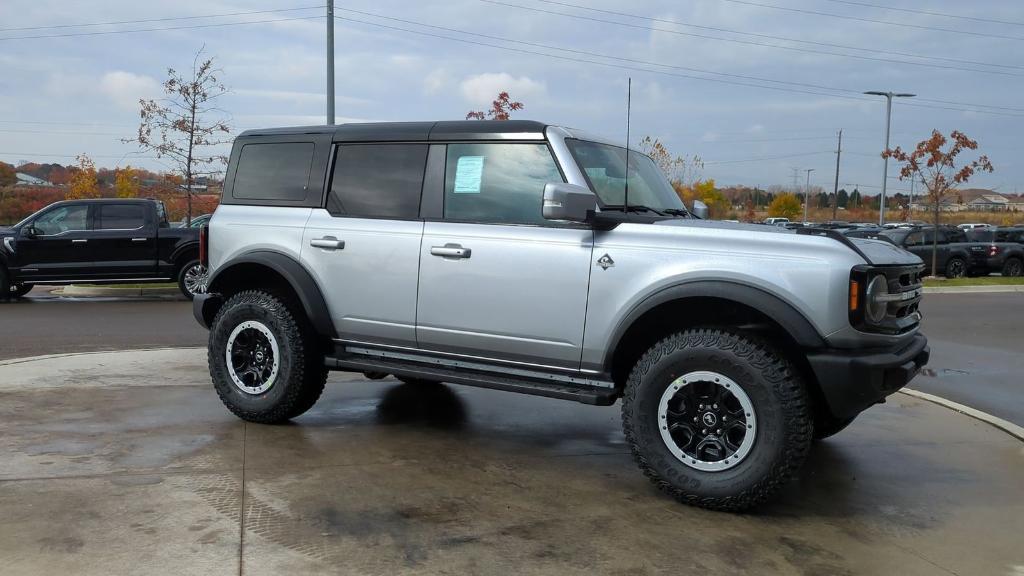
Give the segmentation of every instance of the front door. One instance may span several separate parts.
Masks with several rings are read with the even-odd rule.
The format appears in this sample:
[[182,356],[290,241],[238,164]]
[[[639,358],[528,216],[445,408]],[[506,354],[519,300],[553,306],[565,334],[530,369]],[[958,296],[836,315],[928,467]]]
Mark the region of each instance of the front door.
[[140,203],[102,202],[93,206],[93,235],[91,239],[93,256],[95,263],[93,273],[97,278],[141,278],[154,277],[156,273],[157,259],[156,224],[147,213],[146,206]]
[[15,259],[20,270],[19,277],[28,280],[54,280],[75,279],[90,274],[93,264],[91,245],[92,235],[89,224],[89,206],[85,204],[62,204],[45,211],[30,223],[22,227],[16,242]]
[[327,207],[313,210],[304,232],[301,256],[303,263],[321,285],[336,331],[343,340],[410,347],[416,346],[415,324],[417,279],[423,223],[418,214],[428,145],[424,144],[382,144],[349,144],[337,146]]
[[545,183],[563,180],[546,143],[482,143],[448,144],[445,166],[442,221],[426,222],[420,257],[417,333],[420,348],[537,365],[579,369],[594,232],[584,226],[552,223],[542,217],[542,196]]

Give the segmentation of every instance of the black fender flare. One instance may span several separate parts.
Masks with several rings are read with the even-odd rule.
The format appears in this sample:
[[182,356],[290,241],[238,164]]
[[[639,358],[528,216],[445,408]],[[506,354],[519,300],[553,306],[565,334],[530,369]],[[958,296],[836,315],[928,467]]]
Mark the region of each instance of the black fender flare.
[[179,263],[184,264],[186,262],[180,262],[182,255],[194,250],[198,259],[199,245],[199,241],[191,241],[177,246],[172,251],[168,260],[176,267]]
[[255,264],[271,269],[285,279],[297,296],[310,323],[320,335],[336,339],[337,335],[324,297],[312,274],[301,264],[288,255],[279,252],[267,250],[257,250],[242,254],[219,266],[209,281],[209,291],[212,295],[217,293],[218,282],[239,265]]
[[825,347],[825,341],[805,316],[790,304],[778,297],[760,288],[734,282],[711,280],[699,280],[672,285],[661,289],[648,296],[638,303],[620,320],[612,334],[608,348],[605,352],[604,365],[606,369],[610,368],[612,359],[624,335],[634,323],[646,313],[658,306],[671,301],[705,297],[730,301],[750,307],[762,313],[777,324],[790,335],[799,346],[806,349],[816,349]]

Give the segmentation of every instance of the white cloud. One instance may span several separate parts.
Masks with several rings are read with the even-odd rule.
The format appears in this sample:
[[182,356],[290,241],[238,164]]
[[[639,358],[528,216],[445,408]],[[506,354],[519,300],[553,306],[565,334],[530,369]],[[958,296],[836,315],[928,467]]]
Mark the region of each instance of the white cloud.
[[450,79],[448,72],[443,68],[437,68],[428,73],[423,82],[425,93],[429,95],[437,94],[439,92],[449,83]]
[[144,98],[151,98],[157,95],[161,89],[159,83],[151,77],[124,71],[112,71],[104,74],[99,83],[99,90],[109,97],[117,106],[127,109],[138,109],[138,100]]
[[545,84],[534,80],[526,76],[516,78],[506,72],[501,73],[484,73],[465,78],[460,84],[460,90],[465,100],[474,105],[483,106],[489,104],[502,91],[508,91],[513,100],[519,100],[542,94],[547,90]]

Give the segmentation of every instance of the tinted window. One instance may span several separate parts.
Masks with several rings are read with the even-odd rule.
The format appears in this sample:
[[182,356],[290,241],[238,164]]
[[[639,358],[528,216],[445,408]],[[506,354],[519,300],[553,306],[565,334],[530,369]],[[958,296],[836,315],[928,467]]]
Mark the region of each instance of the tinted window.
[[144,206],[137,204],[102,204],[97,207],[94,226],[96,230],[128,230],[140,228],[145,225],[145,217]]
[[296,201],[300,202],[306,199],[310,169],[314,152],[314,143],[279,143],[247,144],[243,146],[238,159],[232,193],[233,197],[239,199]]
[[328,201],[328,209],[332,214],[400,219],[417,218],[418,214],[428,145],[416,144],[341,145],[337,150],[330,194]]
[[66,232],[88,230],[87,221],[88,207],[84,205],[74,205],[70,206],[62,206],[48,211],[38,217],[32,224],[42,235],[54,235]]
[[924,233],[920,231],[916,231],[909,234],[907,236],[904,243],[905,246],[915,246],[924,244]]
[[[945,229],[944,232],[945,240],[949,242],[967,242],[968,240],[966,234],[963,230],[959,229]],[[943,241],[942,237],[939,238],[941,243]]]
[[562,177],[546,144],[530,144],[480,143],[476,144],[450,144],[447,149],[444,212],[445,219],[477,222],[538,224],[545,223],[542,213],[543,189],[548,182],[563,182]]

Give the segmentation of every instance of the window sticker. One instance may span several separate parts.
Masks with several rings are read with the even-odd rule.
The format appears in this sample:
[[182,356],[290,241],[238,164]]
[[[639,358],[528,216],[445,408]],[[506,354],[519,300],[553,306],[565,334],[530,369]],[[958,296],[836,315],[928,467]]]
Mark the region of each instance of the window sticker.
[[479,194],[481,190],[481,183],[484,160],[484,156],[461,156],[458,160],[456,169],[454,189],[454,193],[468,193]]

